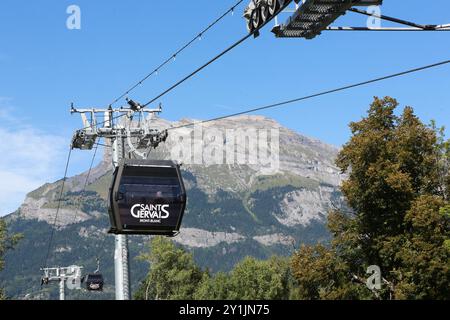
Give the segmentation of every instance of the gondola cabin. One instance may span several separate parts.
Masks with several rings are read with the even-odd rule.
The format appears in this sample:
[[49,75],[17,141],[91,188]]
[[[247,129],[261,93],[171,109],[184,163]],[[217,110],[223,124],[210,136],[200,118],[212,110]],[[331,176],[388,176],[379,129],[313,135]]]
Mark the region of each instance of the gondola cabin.
[[94,273],[92,274],[88,274],[85,279],[86,289],[89,291],[103,291],[104,281],[102,274],[98,273]]
[[172,161],[162,160],[139,160],[127,159],[122,161],[113,174],[113,179],[109,195],[109,213],[112,227],[109,233],[120,234],[130,234],[174,236],[178,234],[186,205],[186,194],[179,165]]

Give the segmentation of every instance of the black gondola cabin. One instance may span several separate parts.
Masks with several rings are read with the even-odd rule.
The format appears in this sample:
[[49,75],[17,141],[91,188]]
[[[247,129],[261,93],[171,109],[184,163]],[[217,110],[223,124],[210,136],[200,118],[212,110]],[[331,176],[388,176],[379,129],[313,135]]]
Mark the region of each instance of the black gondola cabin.
[[93,273],[95,274],[88,274],[86,277],[85,281],[86,285],[86,289],[89,291],[103,291],[104,282],[102,274],[98,273]]
[[134,234],[175,236],[179,231],[186,204],[186,194],[179,165],[172,161],[164,160],[140,160],[126,159],[121,162],[114,172],[112,184],[109,194],[109,212],[111,223],[110,233],[119,234]]

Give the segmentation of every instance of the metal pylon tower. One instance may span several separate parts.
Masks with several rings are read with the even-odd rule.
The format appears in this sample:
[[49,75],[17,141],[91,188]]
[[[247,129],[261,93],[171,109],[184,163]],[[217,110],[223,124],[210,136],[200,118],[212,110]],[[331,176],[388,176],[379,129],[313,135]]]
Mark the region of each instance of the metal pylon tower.
[[[129,256],[128,251],[128,239],[126,235],[115,235],[114,265],[115,267],[115,290],[116,300],[130,300],[131,295],[130,290]],[[119,136],[113,139],[112,148],[112,158],[114,169],[118,166],[120,162],[125,156],[125,150],[122,136]]]
[[47,285],[52,282],[59,282],[59,300],[65,300],[65,289],[66,285],[74,289],[79,289],[81,281],[82,273],[83,268],[79,266],[74,265],[72,266],[66,267],[46,268],[42,268],[41,271],[43,271],[43,276],[41,280],[41,285]]
[[[162,111],[161,106],[157,109],[144,109],[140,104],[128,99],[128,106],[115,109],[111,108],[105,109],[77,109],[72,106],[71,113],[80,113],[83,124],[83,129],[76,131],[72,140],[72,148],[87,150],[92,149],[98,139],[104,138],[112,148],[112,163],[115,169],[123,158],[130,157],[133,153],[135,157],[146,158],[150,150],[157,147],[159,143],[164,142],[167,137],[167,131],[161,131],[150,128],[151,121],[155,115]],[[116,300],[127,300],[131,299],[129,264],[128,243],[128,239],[126,235],[115,235],[115,249],[114,253],[115,271],[115,286]],[[133,117],[138,114],[140,120],[137,126],[133,126]],[[97,126],[97,116],[103,116],[102,127]],[[148,152],[140,153],[137,149],[146,149]],[[123,121],[114,121],[119,118]],[[135,143],[131,140],[134,139]]]

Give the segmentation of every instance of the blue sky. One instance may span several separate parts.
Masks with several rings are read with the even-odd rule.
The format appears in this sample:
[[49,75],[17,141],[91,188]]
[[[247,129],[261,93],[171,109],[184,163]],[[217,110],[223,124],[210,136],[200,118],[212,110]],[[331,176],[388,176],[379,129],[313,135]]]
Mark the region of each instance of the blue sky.
[[[81,126],[79,117],[70,115],[68,105],[104,107],[131,84],[150,71],[171,53],[237,1],[233,0],[162,1],[50,0],[33,1],[1,0],[0,7],[0,131],[6,142],[1,145],[0,188],[4,195],[0,202],[0,214],[14,209],[23,199],[25,193],[47,181],[52,181],[61,177],[69,141],[73,131]],[[172,120],[187,118],[205,119],[253,107],[296,97],[450,58],[450,33],[362,33],[330,32],[310,41],[299,39],[275,39],[267,26],[259,38],[249,40],[192,79],[161,99],[164,106],[163,117]],[[392,95],[403,105],[411,105],[425,122],[435,118],[439,125],[450,127],[450,90],[449,65],[413,75],[260,113],[278,121],[284,126],[335,145],[342,145],[349,137],[348,122],[361,119],[374,96]],[[130,95],[134,100],[145,102],[245,34],[245,23],[241,16],[243,4],[233,16],[229,16],[159,73]],[[450,23],[450,1],[434,0],[432,6],[424,6],[420,0],[401,1],[385,0],[381,13],[426,24]],[[67,7],[76,3],[81,9],[81,30],[66,29]],[[90,153],[76,151],[69,174],[80,172],[88,168]],[[334,24],[341,25],[364,26],[367,18],[349,12]],[[286,19],[288,15],[282,14],[280,20]]]

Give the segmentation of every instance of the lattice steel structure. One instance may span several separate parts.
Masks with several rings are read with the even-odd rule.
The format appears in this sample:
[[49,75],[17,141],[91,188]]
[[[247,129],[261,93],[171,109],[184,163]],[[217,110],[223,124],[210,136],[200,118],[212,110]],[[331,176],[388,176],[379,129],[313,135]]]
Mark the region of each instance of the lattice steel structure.
[[381,5],[383,0],[306,0],[300,5],[298,7],[295,13],[283,24],[275,26],[272,30],[276,37],[285,38],[290,37],[312,39],[319,35],[324,30],[337,19],[341,16],[345,14],[347,10],[355,6],[364,6]]

